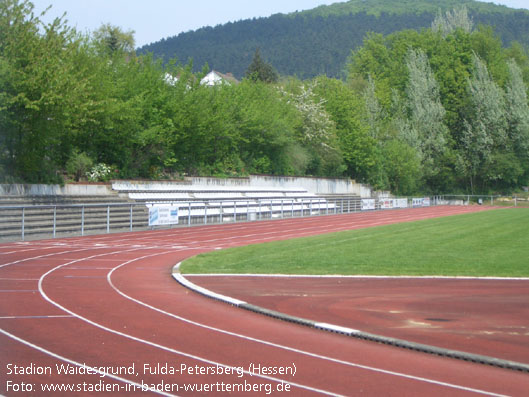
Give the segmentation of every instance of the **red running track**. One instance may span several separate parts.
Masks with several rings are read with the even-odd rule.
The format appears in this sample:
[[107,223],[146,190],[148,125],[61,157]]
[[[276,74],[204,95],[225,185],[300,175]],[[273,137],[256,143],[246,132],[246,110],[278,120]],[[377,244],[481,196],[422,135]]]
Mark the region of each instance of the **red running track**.
[[[7,396],[86,395],[237,395],[374,395],[449,396],[458,395],[526,395],[529,388],[529,374],[425,354],[350,338],[276,320],[229,306],[198,295],[177,284],[170,275],[174,264],[192,255],[220,248],[404,221],[442,216],[483,209],[479,207],[437,207],[431,208],[225,225],[0,245],[0,393]],[[61,387],[76,391],[46,392],[42,388]],[[68,366],[68,373],[57,373]]]

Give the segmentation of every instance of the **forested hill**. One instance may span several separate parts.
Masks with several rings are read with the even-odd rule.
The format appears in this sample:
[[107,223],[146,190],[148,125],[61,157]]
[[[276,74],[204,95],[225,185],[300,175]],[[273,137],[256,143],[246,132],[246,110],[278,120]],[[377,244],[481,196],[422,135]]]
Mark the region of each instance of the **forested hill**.
[[446,11],[462,5],[466,6],[475,24],[492,25],[506,46],[515,40],[529,48],[529,11],[512,9],[488,3],[473,1],[439,0],[352,0],[289,14],[277,14],[267,18],[251,19],[205,28],[180,34],[140,48],[139,53],[152,52],[155,57],[162,57],[165,61],[176,59],[181,63],[186,63],[192,58],[195,71],[200,70],[207,63],[210,68],[226,73],[230,72],[239,78],[243,76],[257,48],[265,60],[274,66],[281,75],[292,75],[304,79],[324,74],[330,77],[341,77],[348,57],[353,49],[361,45],[368,31],[387,34],[405,29],[420,29],[430,26],[439,10]]

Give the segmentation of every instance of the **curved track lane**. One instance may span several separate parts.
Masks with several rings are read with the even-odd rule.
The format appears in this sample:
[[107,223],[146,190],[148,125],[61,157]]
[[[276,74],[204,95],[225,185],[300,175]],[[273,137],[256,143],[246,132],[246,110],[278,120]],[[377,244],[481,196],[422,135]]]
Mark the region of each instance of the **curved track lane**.
[[[101,395],[101,388],[113,389],[115,395],[269,395],[360,395],[524,395],[529,388],[529,378],[527,374],[438,357],[345,337],[275,320],[202,297],[178,285],[170,276],[174,264],[192,255],[219,248],[447,215],[476,209],[439,207],[433,208],[226,225],[0,245],[0,393],[7,395]],[[54,384],[75,388],[75,392],[43,392],[41,387]],[[68,365],[71,373],[58,375],[58,370]],[[34,392],[15,392],[23,384]]]

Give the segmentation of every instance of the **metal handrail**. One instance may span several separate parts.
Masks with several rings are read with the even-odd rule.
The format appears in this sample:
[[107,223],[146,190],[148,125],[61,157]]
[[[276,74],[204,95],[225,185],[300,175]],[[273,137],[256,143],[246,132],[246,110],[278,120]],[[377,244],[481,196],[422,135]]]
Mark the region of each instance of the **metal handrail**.
[[[233,199],[220,200],[184,201],[166,200],[162,201],[118,203],[53,204],[11,205],[0,205],[0,212],[7,210],[21,210],[20,221],[15,220],[19,215],[10,215],[11,221],[15,226],[20,222],[19,235],[23,241],[29,228],[28,211],[53,209],[53,220],[47,227],[52,229],[51,234],[54,239],[60,230],[60,226],[71,228],[67,231],[84,237],[86,231],[87,219],[92,219],[91,225],[95,230],[104,230],[110,234],[113,225],[121,230],[125,227],[132,232],[134,228],[134,224],[139,218],[134,216],[134,209],[139,207],[146,208],[155,205],[173,205],[179,208],[178,215],[179,225],[184,226],[228,222],[233,223],[267,219],[341,214],[369,210],[375,210],[386,209],[381,207],[381,201],[386,199],[366,199],[371,202],[364,207],[363,199],[358,197],[351,198],[337,197],[299,198],[291,197],[282,199],[272,198],[239,200]],[[128,221],[124,221],[126,216],[121,211],[119,220],[112,220],[111,213],[114,208],[129,208]],[[65,220],[64,213],[59,216],[58,209],[80,208],[80,214],[70,216]],[[148,214],[139,220],[143,227],[148,227]],[[86,210],[95,208],[106,209],[105,213],[101,211],[96,213]],[[0,226],[5,218],[0,215]],[[437,200],[433,198],[430,205],[434,205]],[[77,219],[79,223],[79,228],[74,227]],[[99,222],[102,217],[106,218],[104,222]],[[407,202],[411,205],[411,200],[407,198]],[[50,216],[49,212],[41,215]]]

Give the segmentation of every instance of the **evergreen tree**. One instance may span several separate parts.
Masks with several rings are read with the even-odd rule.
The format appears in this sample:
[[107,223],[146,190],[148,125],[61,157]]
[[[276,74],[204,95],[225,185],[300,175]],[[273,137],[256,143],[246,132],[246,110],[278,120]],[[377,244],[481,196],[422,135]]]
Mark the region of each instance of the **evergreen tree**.
[[260,54],[260,50],[258,47],[254,55],[253,59],[246,72],[246,77],[252,80],[257,80],[268,83],[274,83],[278,81],[278,74],[271,65],[263,61]]
[[125,32],[119,27],[108,24],[104,24],[94,32],[94,39],[100,45],[103,52],[106,52],[110,55],[120,52],[129,53],[133,53],[135,46],[134,31],[129,31]]

